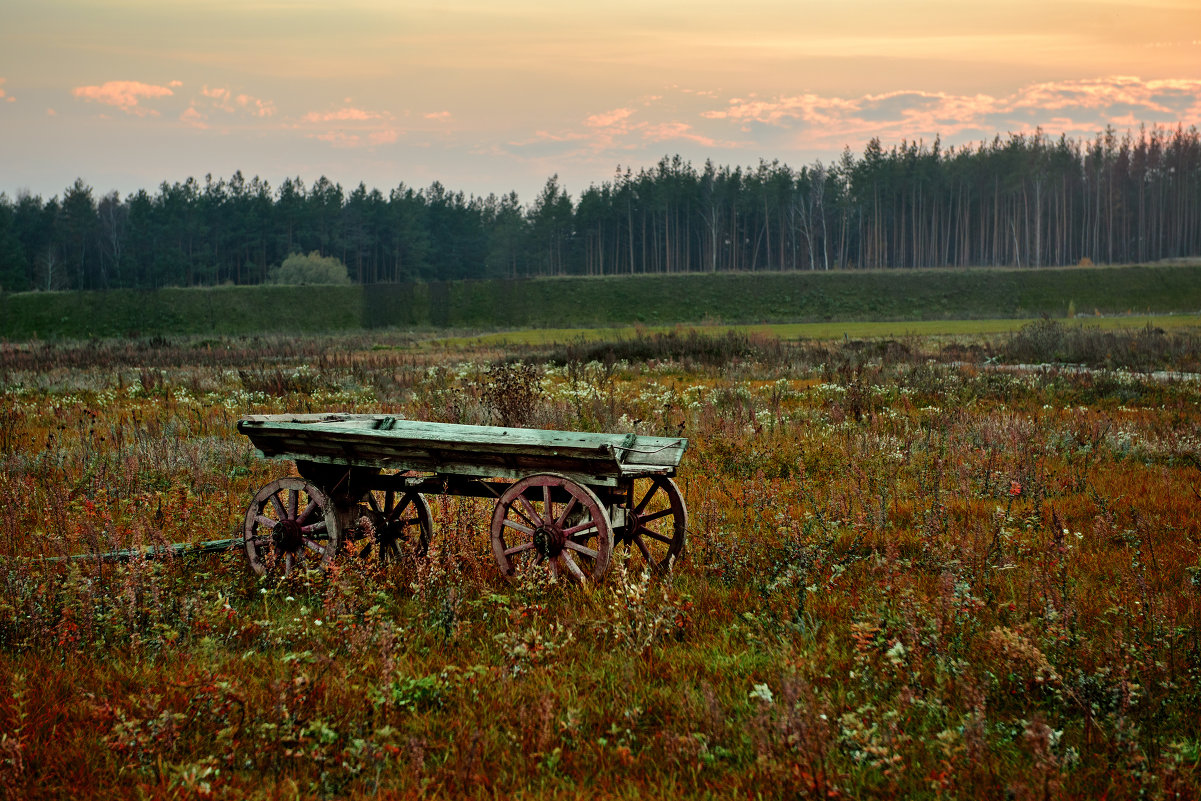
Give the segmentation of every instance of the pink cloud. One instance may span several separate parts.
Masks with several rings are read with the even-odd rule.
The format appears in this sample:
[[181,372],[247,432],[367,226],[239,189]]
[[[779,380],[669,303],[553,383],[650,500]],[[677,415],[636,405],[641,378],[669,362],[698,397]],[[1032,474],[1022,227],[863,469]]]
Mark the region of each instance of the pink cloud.
[[647,127],[644,131],[644,136],[649,140],[654,141],[685,140],[692,141],[710,148],[718,143],[715,139],[695,133],[690,125],[680,122],[669,122]]
[[227,88],[221,87],[210,87],[206,85],[201,88],[201,95],[210,100],[213,107],[228,113],[233,113],[241,110],[258,117],[269,117],[274,115],[276,110],[273,102],[242,93],[235,95]]
[[235,98],[238,106],[249,111],[256,116],[263,117],[269,117],[274,115],[275,111],[275,107],[272,102],[267,101],[244,94],[240,94]]
[[793,145],[806,148],[840,147],[847,144],[858,145],[875,136],[885,141],[956,136],[986,136],[1001,132],[1033,132],[1037,130],[1078,135],[1102,129],[1107,125],[1134,127],[1141,123],[1194,125],[1201,123],[1201,80],[1187,79],[1142,80],[1131,76],[1113,76],[1101,78],[1038,83],[1022,87],[1007,95],[965,94],[918,91],[899,91],[855,97],[821,96],[813,93],[768,99],[732,98],[726,107],[701,112],[702,119],[735,124],[748,132],[753,124],[795,131]]
[[424,118],[430,120],[441,122],[446,122],[452,120],[452,114],[448,111],[441,111],[437,112],[433,112],[424,114]]
[[158,111],[145,108],[139,104],[144,100],[151,100],[174,95],[173,91],[168,87],[148,84],[135,81],[110,81],[100,85],[74,87],[72,95],[90,102],[96,102],[117,107],[125,112],[139,116],[153,115],[157,117]]
[[344,107],[344,108],[329,112],[310,112],[302,118],[303,122],[311,123],[341,121],[364,121],[382,119],[385,115],[352,107]]
[[628,120],[634,112],[633,109],[625,108],[619,108],[611,111],[592,115],[585,119],[585,124],[594,128],[606,128],[615,126]]
[[402,133],[391,126],[394,115],[386,111],[376,111],[352,106],[348,97],[343,107],[327,111],[312,111],[299,118],[294,127],[307,128],[312,131],[308,136],[338,148],[372,147],[395,143]]
[[544,130],[537,130],[532,138],[528,140],[511,142],[511,144],[518,145],[525,145],[540,142],[547,142],[560,143],[585,140],[587,138],[586,134],[574,132],[554,133]]
[[6,83],[7,78],[0,77],[0,99],[5,99],[7,103],[15,99],[10,96],[7,96],[2,84]]
[[317,140],[326,142],[335,147],[342,148],[358,147],[362,141],[361,137],[356,134],[349,134],[339,131],[334,131],[315,135],[314,136]]
[[194,106],[190,106],[180,115],[179,119],[186,124],[196,128],[205,129],[210,128],[206,121],[207,117],[201,113]]
[[390,144],[398,141],[399,136],[399,132],[393,129],[384,130],[375,132],[368,135],[368,140],[369,144],[373,145]]

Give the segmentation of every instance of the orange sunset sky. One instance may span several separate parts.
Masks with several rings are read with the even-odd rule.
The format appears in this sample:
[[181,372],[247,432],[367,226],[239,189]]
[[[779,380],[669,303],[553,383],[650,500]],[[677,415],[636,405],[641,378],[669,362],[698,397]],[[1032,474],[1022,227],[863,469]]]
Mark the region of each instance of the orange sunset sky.
[[193,0],[4,0],[0,28],[0,192],[57,195],[79,176],[101,193],[153,187],[192,176],[260,175],[274,186],[288,175],[378,187],[443,185],[475,195],[514,190],[528,203],[552,173],[572,195],[613,175],[618,164],[638,169],[671,154],[735,166],[776,159],[794,166],[835,159],[847,145],[857,154],[873,135],[887,146],[908,138],[959,145],[1040,126],[1046,134],[1089,138],[1109,124],[1122,131],[1145,125],[1201,125],[1201,0],[1069,0],[833,2],[623,0],[587,3],[451,0],[441,2]]

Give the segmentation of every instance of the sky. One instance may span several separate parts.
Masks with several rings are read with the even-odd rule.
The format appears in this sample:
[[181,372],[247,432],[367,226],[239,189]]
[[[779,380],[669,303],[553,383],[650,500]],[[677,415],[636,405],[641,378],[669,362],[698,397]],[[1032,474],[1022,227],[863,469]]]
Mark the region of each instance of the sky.
[[836,160],[845,147],[858,155],[873,136],[887,147],[907,139],[961,146],[1021,131],[1091,138],[1107,126],[1137,132],[1139,126],[1201,126],[1201,0],[888,0],[608,0],[604,2],[445,0],[437,3],[375,0],[5,0],[0,7],[0,192],[52,197],[81,177],[97,194],[130,192],[192,177],[260,176],[274,187],[290,176],[310,184],[323,175],[347,188],[425,187],[435,181],[471,196],[515,192],[529,204],[553,174],[572,196],[628,167],[636,172],[676,153],[695,164],[743,166],[776,160],[794,166]]

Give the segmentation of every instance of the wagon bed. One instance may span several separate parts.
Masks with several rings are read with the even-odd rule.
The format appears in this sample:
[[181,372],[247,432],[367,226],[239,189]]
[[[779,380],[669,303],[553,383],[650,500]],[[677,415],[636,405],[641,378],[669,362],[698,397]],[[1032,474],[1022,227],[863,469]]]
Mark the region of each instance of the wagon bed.
[[433,521],[426,494],[495,498],[490,530],[493,555],[506,577],[531,568],[580,582],[605,576],[615,546],[623,546],[653,569],[666,570],[683,555],[687,516],[683,495],[673,480],[688,443],[681,438],[423,422],[379,414],[260,414],[239,420],[238,427],[265,458],[293,461],[300,476],[279,478],[258,491],[247,512],[243,541],[252,567],[260,574],[278,571],[288,574],[298,564],[315,562],[324,567],[347,542],[361,556],[387,561],[423,556],[432,539]]
[[517,479],[535,472],[556,472],[595,486],[616,486],[621,478],[655,475],[673,476],[686,449],[687,439],[650,436],[543,430],[513,427],[481,426],[425,422],[371,414],[329,414],[283,415],[255,415],[238,421],[238,430],[249,438],[264,457],[463,476]]

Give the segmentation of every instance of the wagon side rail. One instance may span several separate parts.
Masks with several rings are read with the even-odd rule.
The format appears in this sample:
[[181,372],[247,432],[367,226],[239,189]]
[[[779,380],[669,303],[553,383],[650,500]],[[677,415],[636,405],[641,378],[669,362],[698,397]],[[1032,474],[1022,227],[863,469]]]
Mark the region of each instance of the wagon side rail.
[[621,478],[644,475],[673,476],[687,446],[687,439],[623,435],[419,422],[378,415],[263,415],[241,419],[237,425],[264,457],[451,475],[517,479],[535,472],[558,472],[594,486],[616,486]]

